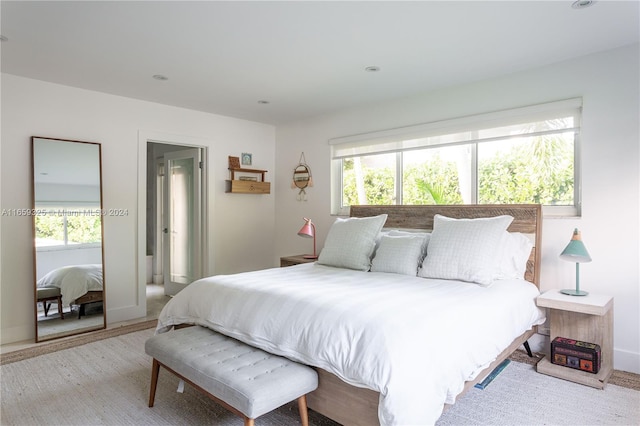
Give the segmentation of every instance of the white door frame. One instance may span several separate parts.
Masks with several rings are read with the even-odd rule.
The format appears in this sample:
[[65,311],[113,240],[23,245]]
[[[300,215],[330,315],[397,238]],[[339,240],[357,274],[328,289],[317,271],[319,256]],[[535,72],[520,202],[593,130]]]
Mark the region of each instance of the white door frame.
[[209,148],[213,144],[210,140],[182,135],[159,132],[139,130],[138,135],[138,200],[137,223],[137,296],[136,305],[132,307],[136,314],[132,319],[146,316],[146,236],[147,230],[146,207],[147,173],[147,143],[159,143],[196,148],[202,148],[203,152],[202,160],[204,164],[202,182],[202,233],[204,237],[202,243],[202,273],[204,277],[210,275],[214,269],[213,258],[210,254],[210,249],[213,245],[213,233],[208,218],[213,209],[213,197],[209,190],[212,186],[211,178],[214,174],[211,168]]

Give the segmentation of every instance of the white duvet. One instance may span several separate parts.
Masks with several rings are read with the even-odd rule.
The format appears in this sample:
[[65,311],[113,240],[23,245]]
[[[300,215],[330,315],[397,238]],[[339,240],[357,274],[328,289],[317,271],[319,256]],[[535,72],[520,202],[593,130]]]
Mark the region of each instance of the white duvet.
[[56,287],[60,288],[62,296],[62,302],[65,307],[89,291],[99,291],[103,290],[103,277],[101,264],[85,264],[83,265],[75,265],[60,267],[48,273],[36,282],[37,287]]
[[428,279],[396,274],[365,272],[329,267],[312,263],[238,274],[214,276],[196,281],[177,294],[165,307],[159,316],[157,332],[166,332],[175,324],[192,323],[207,327],[269,352],[329,371],[351,384],[380,392],[379,417],[381,425],[403,425],[434,424],[446,403],[453,403],[467,380],[473,378],[518,336],[533,326],[544,322],[544,314],[533,302],[539,293],[534,285],[522,280],[495,281],[490,287],[455,281]]

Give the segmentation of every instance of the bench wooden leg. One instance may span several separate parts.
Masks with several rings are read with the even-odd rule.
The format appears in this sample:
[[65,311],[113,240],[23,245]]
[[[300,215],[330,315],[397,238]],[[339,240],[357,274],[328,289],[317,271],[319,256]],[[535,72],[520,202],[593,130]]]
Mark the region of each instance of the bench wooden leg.
[[302,395],[302,396],[298,398],[298,406],[300,414],[302,426],[307,426],[309,425],[308,416],[308,411],[307,406],[306,395]]
[[244,426],[254,426],[254,419],[250,418],[249,418],[245,416],[244,419]]
[[57,301],[58,307],[58,311],[61,319],[64,319],[63,310],[63,308],[61,296],[58,296]]
[[152,374],[150,388],[149,407],[153,407],[157,385],[158,378],[160,366],[159,362],[154,358],[152,366]]

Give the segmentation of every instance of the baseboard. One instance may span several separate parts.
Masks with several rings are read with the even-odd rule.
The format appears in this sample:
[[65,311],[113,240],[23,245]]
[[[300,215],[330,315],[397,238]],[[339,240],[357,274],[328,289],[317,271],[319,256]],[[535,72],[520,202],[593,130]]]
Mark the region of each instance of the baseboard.
[[112,324],[122,322],[134,320],[141,320],[145,318],[147,314],[146,311],[146,306],[137,305],[133,305],[125,307],[114,309],[109,309],[108,299],[107,302],[107,324],[108,326]]
[[640,374],[640,353],[622,350],[614,348],[614,369],[617,370]]

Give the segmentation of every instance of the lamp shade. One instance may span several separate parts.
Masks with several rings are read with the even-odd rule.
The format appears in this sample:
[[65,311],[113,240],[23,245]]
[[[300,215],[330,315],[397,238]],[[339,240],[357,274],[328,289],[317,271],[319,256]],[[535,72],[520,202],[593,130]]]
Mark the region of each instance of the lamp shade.
[[572,239],[560,255],[560,258],[571,262],[582,263],[591,262],[591,258],[583,242],[582,242],[580,233],[578,229],[576,228],[573,233]]
[[298,235],[303,237],[312,238],[315,236],[315,227],[312,223],[310,219],[304,217],[305,223],[301,229],[299,230]]
[[316,240],[315,236],[316,232],[315,226],[309,218],[303,218],[305,221],[305,223],[301,229],[299,230],[298,235],[304,237],[309,238],[313,238],[313,255],[304,255],[303,257],[307,259],[317,259],[318,257],[316,253]]
[[560,255],[560,258],[571,262],[575,262],[576,268],[576,289],[565,289],[561,290],[561,293],[573,296],[584,296],[588,295],[588,292],[580,290],[580,282],[579,263],[589,262],[592,260],[584,244],[581,240],[580,232],[575,227],[573,234],[572,239]]

